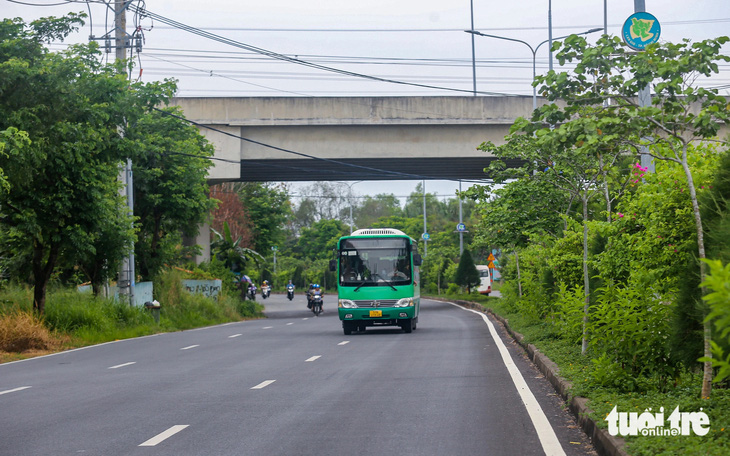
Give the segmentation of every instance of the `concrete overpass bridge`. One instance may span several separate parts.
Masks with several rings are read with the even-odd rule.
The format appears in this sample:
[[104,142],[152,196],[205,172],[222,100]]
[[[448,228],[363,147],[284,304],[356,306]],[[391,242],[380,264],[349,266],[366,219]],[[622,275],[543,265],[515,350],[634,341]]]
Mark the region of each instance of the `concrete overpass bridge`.
[[211,183],[234,181],[336,181],[359,180],[483,180],[488,177],[483,171],[495,157],[475,149],[484,141],[502,144],[509,128],[517,117],[530,115],[532,111],[532,97],[497,97],[444,96],[440,97],[334,97],[174,98],[170,104],[181,106],[187,119],[198,123],[201,131],[215,147],[215,161],[210,173]]

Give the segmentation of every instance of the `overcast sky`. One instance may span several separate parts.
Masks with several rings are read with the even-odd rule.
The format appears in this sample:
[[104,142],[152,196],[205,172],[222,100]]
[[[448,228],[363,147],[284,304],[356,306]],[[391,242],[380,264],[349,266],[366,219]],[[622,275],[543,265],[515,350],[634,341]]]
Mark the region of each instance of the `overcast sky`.
[[[150,0],[134,3],[165,19],[140,21],[144,36],[143,52],[135,55],[134,77],[147,81],[169,78],[179,79],[179,96],[340,96],[469,95],[473,89],[472,36],[462,31],[471,28],[471,0]],[[527,45],[477,36],[475,40],[476,80],[478,92],[531,95],[533,55]],[[686,38],[696,41],[730,34],[730,2],[726,0],[645,0],[646,10],[656,16],[662,27],[661,40],[676,42]],[[474,30],[524,41],[534,47],[548,38],[548,0],[523,0],[501,1],[473,0]],[[0,0],[2,17],[20,17],[27,21],[46,16],[58,16],[70,11],[90,13],[87,25],[68,41],[83,42],[91,35],[99,37],[112,33],[113,18],[102,1],[22,0]],[[604,0],[552,0],[553,38],[604,26]],[[230,44],[241,43],[320,65],[381,78],[436,87],[428,88],[374,81],[328,72],[276,60]],[[626,18],[634,12],[634,0],[606,0],[608,33],[618,35]],[[721,74],[704,85],[722,88],[722,94],[730,93],[730,65],[723,65]],[[226,44],[172,27],[167,19],[225,38]],[[544,43],[534,59],[539,74],[548,70],[548,46]],[[415,183],[390,185],[391,192],[409,194]],[[446,183],[442,191],[435,182],[430,187],[451,195],[458,184]],[[127,32],[134,31],[135,14],[127,14]],[[591,40],[599,37],[600,32],[588,36]],[[727,44],[723,53],[730,54]],[[60,43],[51,48],[62,49]]]

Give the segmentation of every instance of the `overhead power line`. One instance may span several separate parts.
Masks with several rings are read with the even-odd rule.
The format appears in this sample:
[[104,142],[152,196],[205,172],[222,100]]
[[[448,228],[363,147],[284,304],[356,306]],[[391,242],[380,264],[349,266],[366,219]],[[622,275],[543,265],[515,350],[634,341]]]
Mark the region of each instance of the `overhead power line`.
[[[257,53],[275,59],[323,71],[332,72],[337,74],[380,82],[432,89],[473,94],[473,90],[462,89],[429,85],[390,79],[339,69],[310,62],[240,42],[211,33],[176,21],[136,6],[130,5],[129,9],[143,17],[148,17],[157,21],[167,24],[184,31],[231,46]],[[505,96],[514,96],[509,94],[493,92],[485,92],[477,91],[482,95]]]

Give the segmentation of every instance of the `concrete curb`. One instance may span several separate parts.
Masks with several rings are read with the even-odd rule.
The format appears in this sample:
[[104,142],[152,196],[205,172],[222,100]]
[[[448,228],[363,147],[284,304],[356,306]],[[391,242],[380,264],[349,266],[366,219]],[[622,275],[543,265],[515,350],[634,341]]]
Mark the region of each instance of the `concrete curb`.
[[440,298],[434,299],[451,302],[470,309],[487,313],[496,319],[513,339],[520,344],[527,353],[530,359],[545,376],[561,397],[565,400],[584,432],[590,437],[594,447],[601,456],[630,456],[625,450],[625,440],[612,436],[604,429],[598,427],[595,421],[588,416],[592,411],[586,405],[588,399],[581,397],[575,397],[570,394],[572,385],[564,379],[559,376],[559,367],[533,345],[524,342],[524,336],[511,329],[507,320],[496,314],[490,309],[485,310],[481,304],[469,301],[455,300],[448,300]]

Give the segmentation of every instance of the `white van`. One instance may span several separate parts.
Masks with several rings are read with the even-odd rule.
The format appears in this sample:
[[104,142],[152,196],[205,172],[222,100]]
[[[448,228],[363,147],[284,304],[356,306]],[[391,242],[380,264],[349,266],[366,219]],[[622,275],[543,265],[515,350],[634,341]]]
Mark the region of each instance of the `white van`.
[[492,289],[491,284],[492,280],[491,279],[489,267],[485,265],[475,265],[478,271],[480,276],[480,284],[478,288],[478,292],[487,296],[491,293]]

